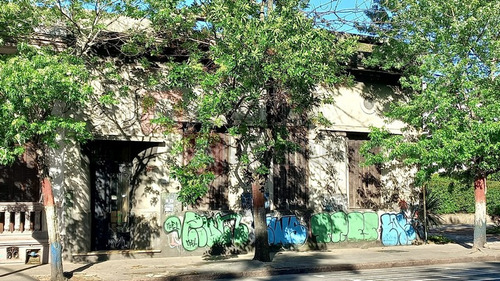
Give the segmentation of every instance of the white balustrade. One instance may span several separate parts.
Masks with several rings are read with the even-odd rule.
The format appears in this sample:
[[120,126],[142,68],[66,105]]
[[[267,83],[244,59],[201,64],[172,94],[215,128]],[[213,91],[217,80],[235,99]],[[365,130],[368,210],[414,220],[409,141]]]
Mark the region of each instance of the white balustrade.
[[48,238],[46,230],[46,225],[43,219],[43,204],[35,202],[0,202],[0,264],[5,263],[26,263],[31,258],[27,255],[32,252],[37,253],[36,259],[41,263],[48,263]]
[[43,206],[41,203],[33,202],[0,202],[0,235],[5,232],[10,233],[19,233],[41,231],[42,229],[42,218]]

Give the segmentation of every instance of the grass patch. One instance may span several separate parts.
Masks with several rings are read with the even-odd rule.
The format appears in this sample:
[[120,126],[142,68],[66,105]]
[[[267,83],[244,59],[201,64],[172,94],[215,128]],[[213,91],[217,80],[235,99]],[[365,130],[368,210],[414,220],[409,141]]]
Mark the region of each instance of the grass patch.
[[500,226],[495,226],[493,227],[488,227],[486,231],[488,235],[489,234],[493,234],[496,235],[500,234]]
[[437,244],[444,244],[453,243],[454,241],[442,235],[432,235],[428,237],[428,241]]

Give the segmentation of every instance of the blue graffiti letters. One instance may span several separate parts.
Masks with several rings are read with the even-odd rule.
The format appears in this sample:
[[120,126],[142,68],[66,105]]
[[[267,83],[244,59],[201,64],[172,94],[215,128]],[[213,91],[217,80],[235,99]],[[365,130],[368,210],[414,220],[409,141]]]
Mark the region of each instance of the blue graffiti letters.
[[270,245],[301,245],[305,243],[307,239],[307,228],[303,225],[299,221],[296,216],[286,216],[278,218],[268,216],[267,219],[268,241]]
[[407,245],[412,243],[412,241],[416,239],[416,233],[412,225],[408,222],[403,213],[385,213],[380,217],[381,223],[381,240],[382,244],[388,246],[403,245]]

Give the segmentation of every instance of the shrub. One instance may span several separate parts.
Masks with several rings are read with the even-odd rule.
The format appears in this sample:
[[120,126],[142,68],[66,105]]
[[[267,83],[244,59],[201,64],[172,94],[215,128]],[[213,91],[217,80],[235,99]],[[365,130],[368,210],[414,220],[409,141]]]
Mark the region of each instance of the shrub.
[[433,242],[436,244],[446,244],[454,242],[454,241],[445,236],[441,235],[433,235],[428,237],[428,241]]
[[[474,189],[472,184],[465,184],[459,181],[444,177],[442,177],[435,175],[431,180],[428,186],[430,193],[440,198],[440,206],[437,211],[438,214],[461,213],[474,213],[475,208]],[[488,180],[487,183],[487,211],[489,215],[500,215],[500,181]]]

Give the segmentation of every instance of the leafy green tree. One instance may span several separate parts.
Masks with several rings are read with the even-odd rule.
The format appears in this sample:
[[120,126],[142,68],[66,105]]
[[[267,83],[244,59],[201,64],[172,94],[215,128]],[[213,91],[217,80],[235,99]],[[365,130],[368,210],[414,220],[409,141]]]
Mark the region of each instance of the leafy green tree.
[[370,156],[369,162],[384,162],[396,159],[408,164],[421,167],[416,180],[421,183],[429,179],[431,175],[437,172],[474,182],[476,203],[475,210],[474,248],[483,248],[486,241],[486,177],[500,170],[500,103],[499,98],[500,83],[499,76],[500,38],[498,28],[500,21],[500,2],[481,0],[466,1],[452,0],[387,0],[379,2],[390,20],[382,25],[372,25],[370,30],[378,33],[383,44],[366,63],[388,70],[395,70],[402,73],[400,102],[393,103],[386,115],[390,118],[403,121],[406,125],[402,135],[392,135],[383,129],[372,129],[370,143],[364,147],[366,155],[371,148],[379,146],[383,148],[380,154]]
[[[70,140],[83,141],[91,136],[79,110],[91,106],[99,106],[101,111],[107,110],[108,105],[116,103],[119,96],[130,93],[128,82],[123,80],[119,73],[124,61],[137,62],[137,55],[144,54],[144,49],[134,49],[135,45],[143,47],[155,41],[156,35],[146,37],[144,30],[148,28],[148,24],[143,22],[145,1],[111,1],[105,0],[85,1],[31,0],[0,0],[0,45],[19,46],[17,54],[0,56],[0,136],[0,164],[11,164],[24,150],[26,144],[34,147],[37,152],[37,165],[41,183],[50,243],[57,251],[52,251],[52,280],[63,280],[61,248],[53,195],[48,167],[47,153],[49,148],[57,146],[61,141]],[[103,90],[92,89],[88,83],[93,80],[105,81]],[[27,47],[27,43],[36,47]]]
[[[18,42],[32,35],[35,29],[48,32],[51,36],[44,38],[52,43],[59,52],[40,50],[24,50],[15,56],[4,57],[1,71],[6,75],[0,92],[5,99],[23,97],[19,92],[29,96],[29,112],[45,114],[21,116],[28,113],[8,106],[22,103],[6,102],[2,122],[10,126],[5,127],[6,144],[2,151],[6,163],[22,152],[21,143],[30,141],[40,146],[40,162],[45,160],[45,148],[55,144],[61,129],[78,140],[88,137],[83,125],[61,108],[75,108],[87,98],[106,104],[113,103],[118,92],[127,93],[127,89],[110,88],[106,92],[90,94],[85,80],[104,79],[100,76],[89,76],[81,67],[85,66],[94,75],[106,74],[106,79],[117,86],[125,82],[117,75],[121,65],[116,61],[137,62],[151,70],[155,64],[147,60],[152,58],[166,61],[164,71],[152,71],[144,88],[182,90],[184,100],[176,107],[201,128],[194,130],[194,155],[186,165],[179,165],[173,172],[182,185],[180,199],[188,203],[204,195],[214,175],[203,171],[214,160],[206,154],[217,130],[226,131],[237,139],[239,161],[248,173],[253,190],[256,234],[256,260],[269,261],[263,190],[263,184],[269,179],[271,165],[282,160],[285,153],[296,150],[298,146],[289,140],[288,128],[295,126],[308,126],[312,118],[311,109],[322,102],[327,102],[314,94],[317,85],[329,86],[350,81],[344,74],[344,68],[356,48],[355,38],[337,35],[314,27],[312,21],[304,16],[305,1],[296,0],[274,1],[195,1],[190,4],[176,0],[162,1],[151,0],[137,1],[86,1],[26,0],[23,4],[38,22],[26,22],[26,32],[22,35],[8,31],[16,29],[10,26],[25,17],[16,17],[15,11],[0,19],[10,24],[5,35]],[[158,121],[170,126],[175,123],[173,116],[162,116]],[[24,75],[33,75],[14,84],[12,78]],[[41,162],[41,178],[46,177],[46,165]],[[185,142],[179,146],[179,153],[190,145]],[[23,119],[13,123],[10,116]],[[6,95],[3,91],[19,94]],[[13,59],[21,62],[12,65]],[[168,53],[174,47],[174,53]]]
[[[153,26],[158,29],[173,25],[179,28],[185,26],[185,44],[189,51],[189,58],[181,62],[170,62],[166,86],[184,89],[183,102],[186,111],[193,114],[193,122],[202,127],[197,131],[194,155],[188,163],[177,167],[173,173],[181,183],[180,199],[189,204],[207,192],[208,185],[213,177],[209,172],[201,173],[213,160],[206,153],[214,132],[221,129],[236,138],[238,162],[246,172],[248,183],[252,186],[254,221],[256,238],[254,260],[270,261],[265,213],[264,184],[269,180],[272,165],[280,163],[286,153],[297,149],[297,145],[289,140],[290,127],[309,126],[314,116],[311,111],[316,106],[325,101],[315,94],[317,85],[330,86],[348,81],[343,69],[357,48],[354,37],[341,36],[313,26],[313,22],[304,15],[305,2],[296,0],[272,1],[255,1],[238,0],[232,1],[214,0],[209,1],[195,1],[194,5],[184,6],[178,1],[159,2],[151,6],[153,14]],[[186,145],[180,145],[179,150],[186,149]]]
[[[36,151],[36,164],[41,185],[51,251],[51,280],[64,280],[62,264],[62,248],[59,235],[57,214],[49,171],[48,149],[56,147],[63,141],[70,140],[83,141],[91,136],[84,122],[78,118],[78,109],[82,108],[92,92],[88,82],[90,76],[83,59],[75,56],[71,49],[62,50],[61,35],[45,36],[50,32],[43,29],[57,27],[61,22],[49,20],[51,15],[50,10],[43,6],[46,2],[26,0],[14,1],[5,0],[0,2],[0,46],[8,45],[17,47],[17,53],[10,55],[0,55],[0,165],[10,165],[29,146]],[[36,39],[39,34],[46,37],[45,42],[56,41],[55,48],[44,47]],[[38,47],[28,46],[27,43],[33,44]]]
[[28,34],[32,31],[38,20],[36,16],[35,17],[31,8],[31,2],[28,0],[20,0],[16,1],[8,0],[0,0],[0,46],[13,40]]
[[90,136],[85,123],[76,119],[73,110],[83,105],[91,91],[86,82],[88,75],[87,71],[82,61],[63,53],[55,53],[50,50],[42,50],[20,45],[18,55],[0,56],[0,164],[9,165],[22,153],[28,144],[34,148],[37,154],[36,158],[38,174],[42,184],[42,194],[44,201],[50,245],[58,251],[50,251],[59,255],[52,255],[52,280],[62,280],[61,246],[57,228],[57,221],[52,190],[49,175],[47,152],[50,147],[55,147],[63,139],[85,140]]
[[[0,4],[0,46],[6,44],[20,47],[18,54],[0,57],[0,95],[1,105],[0,118],[2,143],[0,147],[0,164],[10,164],[23,151],[26,144],[34,146],[37,152],[37,159],[50,243],[56,249],[52,252],[52,280],[63,280],[62,249],[58,234],[57,217],[48,169],[47,150],[64,140],[83,141],[90,137],[86,123],[82,122],[81,109],[96,106],[102,112],[108,113],[110,105],[117,103],[117,97],[130,93],[129,84],[119,74],[124,61],[136,62],[136,56],[141,53],[133,49],[137,42],[148,44],[147,39],[154,41],[155,36],[148,37],[140,36],[148,26],[142,19],[145,1],[110,1],[106,0],[86,1],[30,0],[2,0]],[[95,80],[105,81],[103,89],[91,89],[88,82]],[[26,47],[26,42],[37,47]]]

